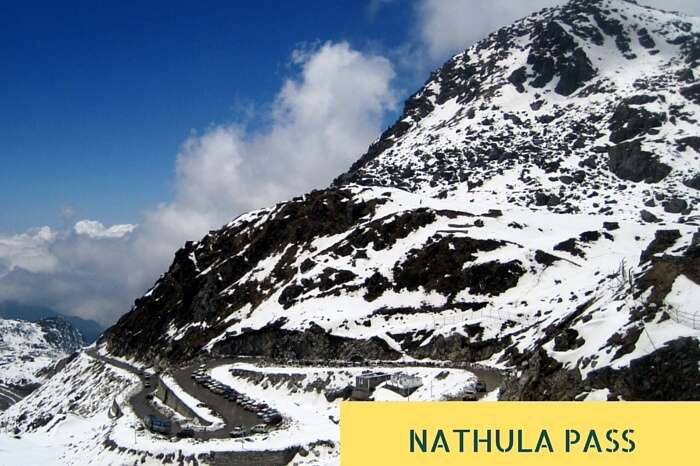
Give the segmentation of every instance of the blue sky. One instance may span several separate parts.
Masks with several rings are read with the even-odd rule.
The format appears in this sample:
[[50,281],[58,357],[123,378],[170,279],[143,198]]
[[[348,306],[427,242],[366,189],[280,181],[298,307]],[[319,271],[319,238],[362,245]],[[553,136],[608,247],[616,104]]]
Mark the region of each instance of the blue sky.
[[[0,56],[4,57],[0,79],[0,212],[0,233],[19,232],[38,225],[65,226],[61,210],[68,206],[75,210],[75,218],[95,218],[107,224],[136,222],[141,211],[171,198],[175,155],[192,130],[204,131],[209,125],[241,120],[255,107],[258,123],[286,77],[290,74],[290,53],[301,44],[322,41],[347,41],[359,50],[391,51],[405,42],[414,27],[411,2],[310,1],[286,2],[264,0],[252,2],[108,2],[3,2],[0,8]],[[401,87],[406,89],[417,86],[409,72]]]

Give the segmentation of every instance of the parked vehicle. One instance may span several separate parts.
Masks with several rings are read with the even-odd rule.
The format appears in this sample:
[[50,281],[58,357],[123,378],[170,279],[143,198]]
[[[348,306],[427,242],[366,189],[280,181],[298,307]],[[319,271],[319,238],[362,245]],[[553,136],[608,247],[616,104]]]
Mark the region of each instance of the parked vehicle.
[[257,424],[250,429],[251,433],[256,434],[267,433],[268,429],[266,425],[264,424]]
[[243,437],[249,434],[251,432],[250,431],[242,426],[236,426],[230,433],[230,437],[234,438],[238,438]]

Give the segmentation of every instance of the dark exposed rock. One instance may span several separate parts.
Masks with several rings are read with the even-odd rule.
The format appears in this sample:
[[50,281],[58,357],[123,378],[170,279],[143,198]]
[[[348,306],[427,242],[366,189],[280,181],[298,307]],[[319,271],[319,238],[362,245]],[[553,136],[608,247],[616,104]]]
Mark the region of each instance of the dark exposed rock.
[[510,83],[514,85],[517,90],[521,93],[525,91],[523,84],[524,84],[527,78],[526,73],[526,67],[520,67],[511,73],[508,79]]
[[692,69],[687,69],[679,73],[678,78],[680,81],[690,83],[694,81],[695,79],[694,73],[693,73]]
[[594,242],[600,239],[601,235],[598,231],[587,231],[580,234],[579,239],[583,242],[587,243]]
[[301,273],[305,273],[313,269],[316,265],[316,264],[312,259],[308,258],[303,261],[299,266],[299,270]]
[[670,213],[678,214],[684,212],[688,207],[688,203],[684,199],[678,198],[672,198],[662,203],[665,212]]
[[434,336],[428,344],[421,345],[408,353],[413,357],[421,359],[426,358],[437,360],[460,361],[474,362],[486,359],[501,351],[512,343],[511,338],[507,337],[482,341],[474,341],[459,334],[453,334],[448,336],[440,335]]
[[82,334],[69,322],[61,317],[51,317],[36,321],[41,328],[47,343],[65,353],[73,353],[85,345],[85,341]]
[[683,182],[684,185],[693,189],[700,190],[700,174],[697,174],[692,177],[685,180]]
[[651,36],[646,28],[640,28],[637,32],[640,45],[647,49],[652,49],[656,46],[655,42]]
[[564,241],[554,246],[553,249],[568,252],[575,256],[581,257],[585,257],[584,251],[577,246],[577,241],[574,237]]
[[296,284],[292,284],[283,289],[283,290],[279,297],[278,302],[286,309],[290,307],[295,304],[297,298],[302,295],[304,291],[304,287]]
[[573,400],[580,391],[581,381],[581,375],[579,369],[571,370],[564,369],[562,364],[549,356],[545,350],[540,348],[527,361],[527,367],[520,376],[507,379],[501,388],[499,399],[503,401],[515,401]]
[[539,191],[535,193],[535,204],[538,206],[543,206],[552,207],[556,206],[560,204],[561,200],[557,195],[544,193],[544,192]]
[[[342,256],[347,256],[355,249],[368,247],[370,243],[375,251],[384,250],[418,229],[436,221],[436,212],[428,209],[422,208],[375,220],[365,225],[361,228],[355,229],[338,248],[333,251]],[[457,213],[441,212],[448,217]]]
[[547,355],[546,351],[540,349],[527,360],[526,368],[520,376],[507,379],[501,389],[499,399],[504,401],[513,400],[533,401],[552,400],[573,400],[579,393],[595,389],[607,388],[615,395],[629,401],[645,401],[700,400],[700,373],[698,369],[700,360],[700,347],[697,339],[686,337],[675,340],[647,355],[631,361],[628,367],[617,369],[607,367],[592,371],[584,381],[578,369],[565,369],[562,364]]
[[607,341],[603,348],[609,347],[617,349],[612,359],[613,360],[619,359],[621,357],[634,351],[634,349],[642,333],[643,329],[641,326],[631,326],[624,333],[618,332],[612,335]]
[[700,34],[695,33],[691,36],[686,36],[687,38],[681,46],[682,53],[685,57],[685,61],[692,67],[694,68],[700,65]]
[[616,222],[604,222],[603,225],[604,228],[609,231],[613,231],[619,229],[619,224]]
[[555,256],[540,250],[536,250],[534,258],[537,263],[542,264],[546,266],[549,266],[562,259]]
[[591,372],[587,378],[591,385],[597,388],[608,388],[614,393],[629,401],[647,401],[700,400],[700,372],[698,368],[700,360],[700,348],[697,339],[686,337],[674,340],[650,354],[631,361],[630,366],[620,369],[614,369],[607,367]]
[[595,21],[599,28],[607,35],[615,37],[615,42],[622,55],[629,59],[634,58],[634,56],[630,51],[630,46],[631,40],[628,36],[622,23],[618,20],[610,16],[604,15],[602,11],[594,11],[594,17]]
[[665,251],[671,247],[681,237],[680,230],[657,230],[654,238],[642,253],[640,258],[640,262],[646,262],[654,255]]
[[671,172],[671,167],[658,161],[651,153],[642,150],[640,139],[614,145],[608,149],[609,159],[608,168],[617,176],[622,179],[638,182],[643,181],[650,183],[654,183],[658,182],[667,176]]
[[488,262],[465,268],[465,263],[475,260],[479,251],[491,251],[503,246],[503,242],[460,237],[449,237],[429,241],[423,249],[410,251],[406,260],[394,267],[395,290],[403,289],[416,290],[420,286],[429,291],[437,291],[450,297],[465,289],[469,289],[471,293],[497,295],[516,285],[524,270],[518,260],[505,263],[495,262]]
[[649,260],[651,265],[637,281],[637,294],[641,294],[650,289],[651,293],[647,301],[649,303],[653,303],[658,307],[663,305],[664,300],[672,288],[674,282],[678,276],[682,274],[694,282],[700,284],[700,248],[690,246],[683,256],[665,255],[658,257],[651,256]]
[[650,212],[646,210],[641,210],[640,215],[641,213],[641,218],[644,222],[649,223],[656,223],[660,221],[660,219]]
[[665,120],[665,114],[652,112],[640,107],[630,107],[627,102],[622,102],[617,108],[611,118],[609,126],[611,131],[610,142],[617,143],[645,134],[650,133],[653,129],[661,126]]
[[687,99],[695,103],[696,104],[700,104],[700,83],[697,83],[690,86],[683,88],[678,92],[682,95]]
[[349,400],[351,396],[354,389],[352,385],[348,385],[340,389],[327,392],[323,394],[328,402],[332,402],[338,399]]
[[623,100],[623,103],[627,105],[642,105],[654,102],[658,100],[658,96],[646,94],[639,94],[632,96],[628,97]]
[[597,165],[595,156],[590,156],[579,163],[581,167],[585,167],[593,169],[595,169]]
[[582,346],[585,342],[583,338],[579,336],[579,332],[574,329],[568,328],[554,338],[554,345],[553,350],[559,352],[563,352],[573,350],[578,348]]
[[372,338],[368,340],[357,340],[335,336],[328,333],[320,327],[314,324],[304,331],[281,329],[279,324],[272,324],[260,329],[225,338],[216,344],[212,350],[212,354],[219,357],[226,357],[240,355],[265,356],[270,358],[287,360],[292,359],[313,359],[322,360],[335,359],[356,360],[358,356],[363,360],[380,359],[393,360],[399,356],[397,352],[389,347],[385,341],[378,338]]
[[[323,272],[319,277],[318,288],[321,291],[327,291],[339,285],[344,284],[353,280],[357,277],[355,273],[347,270],[340,270],[332,268],[325,268]],[[306,292],[315,288],[314,286],[306,286]]]
[[681,138],[676,141],[678,146],[679,150],[683,151],[686,147],[690,147],[697,152],[700,153],[700,136],[688,136],[690,137]]
[[371,302],[379,297],[387,290],[391,288],[391,283],[388,279],[378,272],[376,272],[367,278],[364,284],[367,291],[364,296],[366,300]]
[[532,68],[535,74],[534,79],[529,84],[533,87],[539,88],[545,86],[557,76],[559,80],[555,88],[556,93],[567,96],[574,92],[596,75],[596,71],[585,53],[571,36],[555,21],[550,21],[544,25],[537,23],[533,32],[533,40],[531,50],[526,61]]

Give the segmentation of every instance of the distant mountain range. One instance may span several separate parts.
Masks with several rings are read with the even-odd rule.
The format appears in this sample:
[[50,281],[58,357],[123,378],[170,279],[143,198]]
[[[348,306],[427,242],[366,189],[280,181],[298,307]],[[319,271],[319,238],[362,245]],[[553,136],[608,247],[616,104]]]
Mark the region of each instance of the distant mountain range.
[[24,320],[0,319],[0,412],[20,400],[43,384],[50,374],[50,368],[64,358],[79,350],[85,343],[82,335],[73,325],[61,317],[50,317],[32,322]]
[[86,344],[90,344],[96,340],[104,331],[104,327],[95,321],[74,316],[66,315],[52,309],[44,307],[28,305],[10,301],[0,303],[0,318],[11,319],[18,319],[33,322],[49,318],[57,317],[61,317],[73,325],[82,335]]

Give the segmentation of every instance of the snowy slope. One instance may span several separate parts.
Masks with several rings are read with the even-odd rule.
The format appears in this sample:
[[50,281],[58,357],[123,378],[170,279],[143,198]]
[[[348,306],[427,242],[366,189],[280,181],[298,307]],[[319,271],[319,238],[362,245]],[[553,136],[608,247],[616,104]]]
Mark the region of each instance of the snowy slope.
[[[691,320],[698,311],[688,300],[664,301],[677,277],[700,284],[697,261],[698,197],[700,182],[699,84],[695,79],[700,58],[700,20],[616,0],[574,1],[561,7],[544,10],[499,31],[444,64],[406,104],[404,115],[330,188],[246,215],[179,251],[170,269],[103,340],[112,353],[147,359],[187,360],[203,349],[214,355],[254,354],[278,358],[394,359],[402,357],[476,361],[533,371],[529,362],[567,375],[561,387],[509,385],[503,397],[575,397],[616,384],[633,361],[677,342],[691,361],[698,355],[698,326]],[[685,374],[688,385],[639,391],[632,382],[617,387],[609,397],[700,397],[698,370]],[[684,371],[689,362],[668,349],[669,371]]]
[[4,409],[20,399],[44,381],[44,377],[40,372],[78,349],[84,344],[82,336],[74,327],[62,319],[52,318],[34,322],[29,322],[16,320],[0,319],[0,409]]

